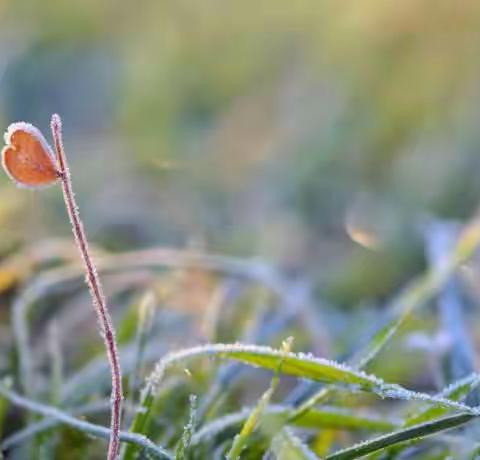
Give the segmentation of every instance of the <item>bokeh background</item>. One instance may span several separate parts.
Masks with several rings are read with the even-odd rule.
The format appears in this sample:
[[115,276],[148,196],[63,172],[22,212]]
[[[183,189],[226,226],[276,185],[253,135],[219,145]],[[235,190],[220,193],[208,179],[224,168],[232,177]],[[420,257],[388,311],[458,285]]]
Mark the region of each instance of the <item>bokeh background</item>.
[[[159,246],[186,248],[264,260],[278,268],[291,279],[307,280],[315,299],[330,306],[329,321],[338,321],[340,332],[356,337],[356,325],[370,321],[367,312],[380,308],[413,277],[428,267],[424,230],[434,220],[462,221],[475,213],[480,194],[480,3],[476,1],[287,0],[237,1],[213,0],[68,0],[3,0],[0,4],[0,127],[21,119],[37,125],[50,140],[49,117],[55,111],[63,116],[65,141],[78,202],[92,245],[114,252]],[[59,187],[38,191],[18,190],[3,173],[0,177],[0,252],[6,261],[0,275],[4,339],[8,334],[9,308],[19,271],[11,257],[45,239],[70,238],[71,232]],[[202,296],[181,296],[188,309],[202,308]],[[211,287],[208,280],[197,280],[203,290]]]
[[[421,249],[416,246],[418,220],[428,214],[457,219],[471,214],[480,195],[479,116],[480,5],[475,1],[441,2],[421,0],[398,2],[362,1],[264,1],[260,2],[188,1],[21,1],[1,3],[0,120],[5,129],[11,121],[24,120],[35,124],[47,134],[50,114],[58,111],[64,119],[66,141],[78,198],[91,240],[114,250],[155,245],[200,245],[209,250],[266,257],[293,270],[307,272],[333,301],[347,305],[386,294],[421,266]],[[0,180],[1,251],[48,237],[70,234],[58,188],[42,192],[19,192],[4,176]]]

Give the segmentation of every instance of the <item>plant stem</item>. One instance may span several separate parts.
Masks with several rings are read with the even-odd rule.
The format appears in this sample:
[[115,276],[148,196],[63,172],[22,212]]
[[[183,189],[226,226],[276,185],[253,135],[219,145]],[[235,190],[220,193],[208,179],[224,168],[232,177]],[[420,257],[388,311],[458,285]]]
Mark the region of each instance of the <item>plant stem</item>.
[[72,225],[72,229],[86,269],[86,281],[89,287],[100,325],[111,369],[112,382],[111,405],[111,435],[108,450],[107,460],[114,460],[118,457],[120,441],[119,436],[121,419],[122,391],[122,379],[114,328],[108,310],[99,277],[89,250],[86,236],[75,199],[72,187],[71,179],[63,145],[61,120],[59,116],[54,114],[51,120],[51,126],[62,186],[66,206]]

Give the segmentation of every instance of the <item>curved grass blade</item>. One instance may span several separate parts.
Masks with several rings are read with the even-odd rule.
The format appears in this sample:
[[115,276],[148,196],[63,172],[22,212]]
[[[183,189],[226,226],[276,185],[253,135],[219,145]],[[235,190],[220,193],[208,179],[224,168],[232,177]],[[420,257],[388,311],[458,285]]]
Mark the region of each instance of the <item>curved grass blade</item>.
[[[366,347],[354,356],[350,362],[353,368],[361,370],[365,369],[387,345],[415,310],[427,303],[463,262],[471,257],[480,244],[480,217],[476,216],[470,222],[462,231],[454,248],[442,267],[428,272],[411,283],[397,298],[392,307],[395,317],[391,320],[376,333]],[[296,413],[293,417],[299,416],[317,404],[326,400],[331,396],[333,389],[328,387],[321,389],[299,406]]]
[[[454,401],[461,401],[465,399],[471,391],[475,389],[480,383],[480,374],[473,374],[449,386],[437,395],[437,397],[444,398]],[[439,406],[430,406],[430,407],[422,409],[411,415],[404,420],[403,428],[406,428],[418,424],[427,422],[441,417],[447,414],[448,410],[446,408]],[[403,450],[411,445],[414,441],[405,445],[401,444],[388,449],[389,458],[396,458]]]
[[[100,254],[97,263],[98,271],[104,273],[115,273],[130,270],[168,268],[172,269],[181,268],[198,268],[228,276],[261,283],[277,294],[284,295],[279,288],[276,273],[271,267],[257,260],[239,259],[232,257],[213,254],[205,254],[192,251],[159,247],[116,254]],[[19,363],[19,375],[18,379],[26,395],[31,396],[34,390],[34,375],[29,342],[30,336],[28,316],[33,305],[45,295],[63,291],[70,286],[84,285],[84,273],[82,267],[72,264],[50,269],[35,277],[16,298],[12,307],[12,323]]]
[[[454,383],[446,388],[436,396],[438,397],[460,402],[466,398],[472,391],[480,385],[480,375],[475,373]],[[433,406],[410,415],[404,422],[404,427],[406,427],[425,422],[438,418],[446,414],[448,410],[440,406]]]
[[[381,380],[363,373],[354,371],[337,363],[322,359],[316,359],[307,355],[287,353],[264,346],[260,346],[233,344],[234,345],[214,344],[213,345],[201,346],[169,353],[161,360],[157,364],[154,371],[147,380],[147,383],[142,392],[140,404],[142,408],[135,416],[129,431],[135,433],[146,433],[155,399],[155,395],[168,367],[185,360],[202,357],[214,356],[232,359],[256,366],[272,370],[277,370],[279,359],[283,359],[282,368],[282,373],[328,382],[352,384],[368,390],[380,392],[385,384]],[[125,448],[123,460],[134,460],[138,452],[138,447],[130,445]]]
[[175,363],[194,358],[211,356],[239,361],[256,367],[260,367],[273,371],[277,369],[279,359],[283,359],[281,373],[323,382],[336,383],[357,386],[368,391],[380,392],[388,386],[380,379],[372,375],[357,371],[339,363],[321,358],[316,358],[310,355],[300,353],[296,354],[291,352],[285,353],[267,346],[263,346],[236,344],[211,344],[213,345],[199,346],[170,353],[157,363],[154,371],[147,380],[147,385],[156,388],[161,381],[167,368]]
[[387,344],[416,308],[425,304],[440,289],[455,271],[461,263],[472,256],[477,248],[480,244],[480,217],[475,217],[463,230],[460,235],[458,240],[451,253],[445,260],[441,267],[436,267],[417,280],[401,294],[394,304],[394,310],[400,310],[399,317],[394,319],[377,333],[368,345],[359,355],[352,364],[359,369],[365,368],[378,354]]
[[[472,373],[475,368],[475,355],[474,348],[466,322],[465,302],[462,295],[461,281],[457,274],[453,274],[440,291],[436,301],[440,323],[440,330],[450,338],[449,350],[442,358],[442,370],[447,382],[455,381]],[[425,255],[431,267],[441,267],[450,252],[458,237],[459,223],[440,219],[431,218],[426,220],[423,226],[423,236],[425,243]]]
[[[354,370],[338,363],[302,354],[287,353],[264,346],[233,344],[215,344],[187,349],[167,354],[157,365],[154,371],[149,378],[143,392],[141,404],[143,410],[137,413],[130,431],[144,433],[145,424],[151,415],[155,394],[166,372],[167,368],[179,362],[194,358],[213,356],[237,360],[252,365],[275,371],[277,369],[279,360],[283,359],[281,373],[309,379],[341,384],[349,384],[378,395],[383,398],[406,400],[416,400],[426,402],[453,410],[464,412],[473,415],[478,414],[475,410],[462,404],[446,399],[410,391],[398,385],[387,384],[375,376]],[[128,447],[126,453],[125,460],[133,460],[135,447]]]
[[[61,423],[68,425],[88,435],[109,440],[111,429],[78,419],[56,408],[39,403],[23,397],[8,389],[0,385],[0,395],[8,400],[13,404],[24,408],[32,412],[57,420]],[[153,443],[150,439],[143,435],[134,433],[120,432],[120,440],[123,442],[132,443],[140,446],[155,458],[162,459],[173,460],[172,455],[167,451]]]
[[343,364],[301,353],[283,352],[267,346],[263,346],[236,344],[211,344],[213,345],[200,346],[169,353],[156,365],[155,369],[147,380],[146,393],[151,391],[155,392],[163,378],[168,367],[175,363],[194,358],[211,356],[235,360],[258,367],[274,371],[278,368],[278,359],[282,359],[281,373],[307,379],[338,384],[349,385],[377,395],[383,398],[403,400],[417,400],[459,411],[476,414],[475,410],[465,405],[444,398],[440,398],[423,393],[411,391],[395,384],[387,384],[381,379],[371,374],[367,374],[361,371],[356,371]]
[[[44,418],[39,421],[32,423],[21,429],[2,439],[2,448],[6,450],[26,442],[31,438],[60,424],[59,420],[52,418]],[[110,407],[110,401],[98,401],[100,402],[90,403],[77,407],[69,411],[69,415],[79,417],[98,413],[104,411],[108,411]]]

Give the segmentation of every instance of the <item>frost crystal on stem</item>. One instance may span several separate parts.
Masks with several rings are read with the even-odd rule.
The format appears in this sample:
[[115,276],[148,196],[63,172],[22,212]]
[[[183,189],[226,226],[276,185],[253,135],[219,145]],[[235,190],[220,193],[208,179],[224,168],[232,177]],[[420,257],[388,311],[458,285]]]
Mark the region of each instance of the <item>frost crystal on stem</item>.
[[79,248],[86,270],[86,281],[89,287],[98,318],[111,368],[112,379],[111,412],[111,436],[109,444],[107,460],[114,460],[118,457],[120,442],[119,436],[121,419],[122,391],[121,372],[114,328],[108,311],[99,277],[89,250],[86,236],[75,200],[68,165],[63,146],[61,120],[58,114],[53,114],[51,121],[51,126],[64,197],[76,242]]

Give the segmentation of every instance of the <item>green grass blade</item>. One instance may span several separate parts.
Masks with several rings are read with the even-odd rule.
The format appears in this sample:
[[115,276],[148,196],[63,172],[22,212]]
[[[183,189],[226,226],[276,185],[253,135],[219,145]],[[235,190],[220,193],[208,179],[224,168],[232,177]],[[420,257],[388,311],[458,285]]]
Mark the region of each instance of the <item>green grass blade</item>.
[[[471,374],[471,375],[449,386],[436,396],[442,398],[447,398],[453,401],[461,401],[474,389],[480,384],[480,374]],[[430,406],[430,407],[419,410],[405,419],[403,425],[404,428],[437,419],[445,415],[449,410],[440,406]],[[407,445],[398,445],[389,449],[389,457],[396,458],[410,443]]]
[[396,311],[400,310],[400,314],[391,320],[376,333],[366,347],[357,354],[352,360],[353,367],[360,369],[366,368],[385,347],[402,326],[408,319],[414,310],[428,301],[447,279],[447,274],[443,272],[431,272],[426,275],[413,282],[409,287],[407,287],[394,303],[391,310]]
[[249,439],[258,425],[267,405],[268,405],[273,394],[274,389],[270,388],[262,395],[258,403],[250,413],[246,419],[239,434],[235,435],[231,448],[226,457],[227,460],[238,460],[241,453],[247,444]]
[[349,460],[359,458],[364,456],[401,443],[411,441],[417,441],[431,435],[463,425],[476,416],[469,414],[458,414],[419,424],[378,437],[355,445],[327,456],[324,460]]
[[391,420],[384,416],[374,415],[357,411],[353,412],[350,410],[324,407],[318,410],[312,410],[295,420],[295,425],[306,428],[325,428],[353,430],[390,431],[399,426],[399,422],[395,420]]
[[155,370],[148,379],[148,385],[155,387],[160,383],[167,368],[178,362],[195,358],[213,356],[221,358],[236,360],[253,366],[275,371],[278,366],[279,359],[283,357],[281,373],[308,379],[324,382],[356,385],[367,390],[372,390],[381,388],[385,385],[383,381],[375,376],[354,370],[336,362],[300,353],[296,354],[291,352],[287,353],[265,346],[234,344],[214,344],[190,348],[167,354],[156,366]]
[[132,371],[128,376],[128,388],[127,397],[133,401],[134,400],[139,377],[141,373],[144,360],[144,356],[148,338],[152,328],[155,306],[155,299],[154,295],[151,291],[147,291],[142,297],[139,302],[136,311],[136,316],[135,357]]
[[369,365],[372,360],[381,352],[415,309],[427,303],[433,296],[444,284],[461,263],[472,256],[474,252],[480,243],[480,219],[474,218],[463,230],[454,249],[442,267],[430,271],[421,277],[402,293],[396,301],[394,306],[394,310],[399,310],[401,314],[378,332],[364,350],[357,356],[352,364],[357,368],[362,369]]
[[[143,409],[135,420],[131,431],[144,434],[144,421],[149,419],[157,389],[161,383],[168,368],[173,365],[183,361],[195,358],[212,356],[237,360],[252,365],[275,371],[278,369],[278,361],[282,359],[281,373],[309,379],[341,384],[352,384],[365,390],[385,398],[405,400],[415,400],[425,402],[452,410],[460,411],[472,415],[477,415],[476,410],[462,404],[447,399],[407,390],[398,385],[387,384],[375,376],[354,370],[338,363],[302,354],[287,353],[264,346],[259,346],[235,344],[230,345],[220,344],[215,344],[191,348],[167,354],[157,365],[148,381],[141,404]],[[133,460],[135,456],[127,457],[127,460]]]
[[154,392],[162,380],[168,367],[178,362],[194,358],[212,356],[228,359],[233,359],[244,363],[274,371],[278,368],[278,359],[282,359],[281,373],[307,379],[338,384],[353,385],[371,393],[376,394],[383,398],[405,400],[416,400],[426,402],[451,409],[465,412],[476,413],[474,409],[459,403],[446,399],[408,390],[398,385],[385,383],[384,381],[373,375],[358,371],[336,362],[300,353],[296,354],[291,352],[287,353],[265,346],[234,344],[214,344],[190,348],[167,354],[156,366],[155,370],[148,379],[147,389],[151,386]]
[[255,407],[245,421],[239,434],[235,437],[231,448],[226,457],[229,460],[238,460],[242,451],[247,444],[249,439],[261,420],[266,408],[270,403],[270,401],[279,383],[279,374],[283,365],[288,352],[290,351],[292,343],[292,338],[289,338],[283,343],[282,354],[278,361],[277,368],[268,389],[262,396]]
[[[366,368],[387,345],[415,310],[429,301],[448,279],[451,275],[463,262],[471,257],[480,244],[480,219],[476,216],[463,230],[455,247],[442,269],[434,270],[419,278],[400,294],[393,306],[394,311],[398,310],[399,314],[377,332],[366,347],[353,357],[351,364],[353,368],[361,370]],[[327,388],[321,390],[312,396],[299,407],[295,416],[301,415],[319,402],[327,400],[331,395],[333,390]]]
[[187,424],[184,428],[182,436],[177,446],[175,454],[175,460],[185,460],[187,452],[190,447],[192,438],[196,423],[196,395],[190,395],[190,409],[189,420]]
[[[4,397],[0,397],[0,439],[4,439],[3,438],[4,425],[7,414],[9,407],[9,403],[8,398]],[[6,386],[9,387],[11,383],[3,381],[1,384]]]
[[[148,386],[143,390],[141,400],[142,410],[138,410],[129,429],[129,432],[143,434],[147,433],[151,417],[151,409],[153,405],[155,397],[152,390],[152,387]],[[135,460],[141,450],[139,446],[130,444],[125,447],[123,453],[121,456],[123,460]]]
[[[393,430],[399,427],[400,421],[389,420],[385,417],[375,416],[370,414],[366,414],[333,408],[323,407],[320,409],[313,409],[293,421],[292,425],[303,428],[316,429],[368,430],[385,432]],[[245,421],[253,409],[247,408],[241,411],[223,416],[203,426],[192,438],[192,444],[194,445],[209,441],[217,435],[234,430]],[[280,420],[287,420],[292,410],[290,407],[272,405],[265,409],[264,416],[267,424],[269,419]]]
[[271,448],[274,453],[277,460],[318,460],[318,457],[297,437],[287,428],[285,428],[273,439]]
[[[150,425],[152,413],[156,405],[158,405],[158,399],[162,400],[170,394],[173,388],[175,388],[179,383],[177,378],[169,380],[163,387],[161,392],[154,395],[152,386],[146,386],[143,390],[141,397],[141,404],[134,417],[129,429],[129,433],[137,433],[145,435],[148,433]],[[141,450],[140,446],[133,444],[127,444],[121,454],[122,460],[136,460]]]
[[[352,370],[340,364],[327,360],[314,358],[309,355],[287,353],[264,346],[245,345],[235,344],[231,345],[213,344],[214,345],[201,346],[169,353],[157,364],[154,371],[147,380],[147,384],[143,390],[140,404],[142,409],[135,417],[129,431],[133,433],[146,434],[157,390],[168,368],[175,364],[189,359],[212,356],[237,360],[252,365],[275,371],[278,367],[279,360],[282,360],[281,373],[310,379],[336,383],[352,384],[374,392],[381,393],[389,387],[390,391],[393,387],[385,386],[384,382],[376,377]],[[122,460],[134,460],[139,448],[135,446],[127,446]]]
[[[480,374],[473,374],[451,385],[437,395],[441,398],[446,398],[453,401],[461,401],[473,390],[480,385]],[[440,406],[433,406],[410,415],[405,421],[404,427],[406,427],[425,422],[438,418],[446,414],[448,410]]]
[[[143,409],[136,414],[129,431],[135,433],[146,433],[157,389],[168,367],[184,360],[213,355],[235,359],[255,365],[261,365],[274,371],[278,365],[278,360],[283,356],[282,372],[292,371],[293,375],[305,376],[306,372],[294,365],[302,362],[304,357],[289,353],[285,358],[285,353],[268,347],[217,344],[200,347],[196,347],[167,354],[156,366],[154,371],[148,379],[147,384],[143,391],[140,404]],[[338,364],[323,360],[319,360],[315,378],[323,378],[327,381],[354,383],[368,388],[383,383],[375,378],[347,370]],[[139,448],[135,446],[127,446],[122,460],[134,460]],[[315,366],[308,361],[304,364],[308,367]]]

